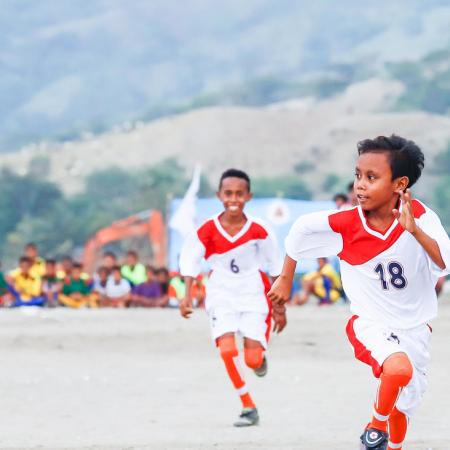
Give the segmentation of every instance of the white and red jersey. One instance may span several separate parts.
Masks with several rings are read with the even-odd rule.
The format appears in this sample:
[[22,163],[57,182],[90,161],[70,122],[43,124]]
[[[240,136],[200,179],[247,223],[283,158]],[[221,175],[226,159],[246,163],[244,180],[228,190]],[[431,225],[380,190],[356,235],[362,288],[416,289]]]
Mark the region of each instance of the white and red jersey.
[[437,315],[437,302],[435,287],[438,277],[450,272],[450,240],[438,217],[434,212],[417,200],[412,201],[414,216],[417,224],[423,231],[437,242],[446,267],[444,272],[434,263],[416,239],[395,220],[386,232],[382,233],[371,228],[360,206],[344,211],[327,211],[310,214],[300,217],[293,225],[285,241],[286,251],[289,256],[296,260],[303,257],[324,257],[337,254],[340,258],[343,287],[351,303],[351,311],[360,317],[378,322],[399,329],[413,328],[427,322]]
[[202,258],[206,259],[211,270],[211,274],[207,286],[206,305],[207,309],[218,306],[229,307],[237,311],[246,311],[267,312],[268,308],[265,292],[266,287],[261,271],[266,269],[271,276],[278,276],[281,271],[282,263],[276,238],[264,224],[258,219],[247,217],[247,221],[239,233],[233,236],[229,235],[220,224],[219,214],[209,219],[185,240],[180,256],[180,271],[182,275],[195,277],[201,270]]

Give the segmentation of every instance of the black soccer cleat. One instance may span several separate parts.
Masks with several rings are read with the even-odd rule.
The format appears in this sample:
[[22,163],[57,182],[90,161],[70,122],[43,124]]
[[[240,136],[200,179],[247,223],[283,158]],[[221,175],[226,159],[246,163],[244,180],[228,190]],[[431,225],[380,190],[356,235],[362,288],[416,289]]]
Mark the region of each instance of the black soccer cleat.
[[388,445],[388,434],[374,428],[367,428],[364,432],[361,437],[361,450],[386,450]]
[[263,359],[263,361],[260,367],[254,369],[254,373],[259,377],[264,377],[267,373],[268,369],[268,365],[266,356],[264,356]]
[[237,421],[233,424],[235,428],[236,427],[245,427],[254,426],[259,424],[259,417],[258,412],[256,408],[244,408],[241,413]]

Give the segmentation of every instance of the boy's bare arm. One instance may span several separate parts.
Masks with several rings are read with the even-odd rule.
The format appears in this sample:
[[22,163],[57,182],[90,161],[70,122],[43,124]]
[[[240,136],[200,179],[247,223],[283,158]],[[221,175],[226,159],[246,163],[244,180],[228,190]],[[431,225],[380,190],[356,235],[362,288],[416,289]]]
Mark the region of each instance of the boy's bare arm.
[[270,290],[268,294],[269,298],[276,304],[283,304],[289,300],[291,292],[293,280],[297,262],[293,259],[286,255],[284,262],[282,271],[279,277],[275,281]]
[[185,318],[189,318],[189,317],[193,312],[193,308],[191,294],[191,289],[193,281],[194,278],[190,276],[187,276],[183,279],[185,279],[185,287],[186,291],[185,298],[181,301],[179,306],[181,315]]
[[412,234],[419,243],[425,250],[434,263],[441,269],[445,269],[446,266],[441,254],[438,243],[420,228],[415,221],[411,200],[412,200],[409,188],[405,193],[400,191],[400,195],[403,207],[401,213],[397,209],[393,210],[393,213],[403,228]]

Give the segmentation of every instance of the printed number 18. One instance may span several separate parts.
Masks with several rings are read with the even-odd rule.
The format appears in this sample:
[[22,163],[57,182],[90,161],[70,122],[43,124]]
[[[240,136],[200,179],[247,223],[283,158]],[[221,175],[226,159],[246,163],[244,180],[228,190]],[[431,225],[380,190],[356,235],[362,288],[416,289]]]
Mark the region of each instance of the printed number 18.
[[[397,289],[401,289],[405,288],[407,284],[407,280],[404,275],[404,271],[403,266],[399,263],[394,261],[387,264],[388,271],[390,275],[390,282],[393,287]],[[384,264],[380,263],[375,267],[374,271],[379,274],[382,287],[383,290],[388,290],[389,288],[388,282],[386,281],[385,274]]]

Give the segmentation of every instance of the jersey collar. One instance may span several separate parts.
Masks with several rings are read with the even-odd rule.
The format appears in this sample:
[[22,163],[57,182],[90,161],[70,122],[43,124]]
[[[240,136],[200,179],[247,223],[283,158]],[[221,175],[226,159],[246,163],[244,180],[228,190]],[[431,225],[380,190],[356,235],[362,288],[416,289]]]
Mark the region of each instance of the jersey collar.
[[[360,219],[364,229],[368,233],[382,240],[386,240],[394,230],[397,226],[399,223],[397,219],[395,219],[389,228],[384,234],[380,232],[373,229],[368,225],[367,220],[362,209],[361,205],[358,205],[357,208]],[[403,205],[404,204],[400,203],[399,212],[403,211],[402,210]]]
[[246,233],[250,227],[252,220],[247,216],[247,220],[243,227],[241,229],[236,235],[232,236],[228,233],[226,231],[221,224],[219,220],[219,216],[223,213],[218,213],[213,219],[216,227],[220,234],[230,242],[234,242],[236,241]]

